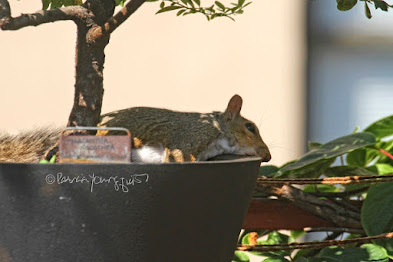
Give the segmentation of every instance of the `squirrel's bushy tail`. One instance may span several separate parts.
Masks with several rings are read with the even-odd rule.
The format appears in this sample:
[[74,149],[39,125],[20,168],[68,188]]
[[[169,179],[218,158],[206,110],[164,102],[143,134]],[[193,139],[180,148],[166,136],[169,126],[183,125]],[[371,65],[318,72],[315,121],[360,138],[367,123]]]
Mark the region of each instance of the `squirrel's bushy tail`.
[[28,163],[40,162],[39,161],[47,149],[54,145],[59,137],[61,129],[57,129],[48,127],[46,128],[41,128],[37,130],[26,131],[15,134],[0,134],[0,162]]

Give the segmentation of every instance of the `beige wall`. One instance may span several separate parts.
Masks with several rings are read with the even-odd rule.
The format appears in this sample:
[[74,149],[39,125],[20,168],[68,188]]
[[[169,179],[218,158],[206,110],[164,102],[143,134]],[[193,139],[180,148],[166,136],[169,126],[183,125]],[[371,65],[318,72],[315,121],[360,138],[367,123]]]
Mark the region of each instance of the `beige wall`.
[[[243,115],[258,124],[263,138],[271,148],[274,164],[281,164],[298,156],[303,149],[304,129],[304,71],[305,51],[304,40],[305,0],[259,0],[254,2],[234,22],[224,18],[209,22],[200,15],[176,17],[174,13],[154,14],[158,9],[158,3],[147,3],[113,34],[111,42],[107,48],[104,81],[105,91],[103,112],[134,106],[155,106],[190,111],[204,111],[223,110],[231,96],[237,92],[244,98]],[[11,32],[0,32],[1,61],[0,66],[0,88],[2,95],[0,106],[0,130],[12,131],[50,124],[62,125],[66,123],[73,99],[75,26],[70,22],[58,22]],[[40,0],[11,0],[13,15],[35,11],[40,8]]]

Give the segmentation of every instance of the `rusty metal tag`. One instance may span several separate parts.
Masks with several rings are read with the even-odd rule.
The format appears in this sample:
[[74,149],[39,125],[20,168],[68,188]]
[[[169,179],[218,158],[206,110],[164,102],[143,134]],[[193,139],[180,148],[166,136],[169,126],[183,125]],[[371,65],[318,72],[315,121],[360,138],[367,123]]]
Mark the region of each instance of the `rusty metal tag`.
[[[109,128],[87,127],[71,127],[63,130],[60,137],[59,150],[59,162],[86,162],[84,163],[95,162],[116,162],[118,163],[131,162],[131,135],[128,129],[122,128]],[[67,130],[86,130],[121,131],[126,133],[126,135],[110,135],[106,136],[84,135],[77,135],[65,136],[64,133]]]

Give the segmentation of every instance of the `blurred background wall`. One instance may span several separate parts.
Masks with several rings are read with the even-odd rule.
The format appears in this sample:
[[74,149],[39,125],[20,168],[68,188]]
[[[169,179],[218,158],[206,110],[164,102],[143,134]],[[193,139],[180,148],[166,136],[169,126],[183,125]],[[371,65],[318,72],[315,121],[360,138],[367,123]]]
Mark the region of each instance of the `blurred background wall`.
[[[166,13],[155,16],[159,3],[146,3],[112,35],[111,41],[106,50],[106,60],[104,72],[104,84],[105,92],[102,113],[134,106],[149,106],[170,108],[176,110],[208,112],[215,110],[224,110],[231,96],[238,92],[243,98],[243,115],[256,122],[266,143],[271,147],[273,164],[282,164],[299,156],[304,149],[305,129],[305,42],[306,0],[283,0],[275,1],[257,0],[247,7],[244,14],[237,17],[236,22],[223,18],[209,22],[201,15],[192,15],[184,17],[176,17],[176,13]],[[14,131],[52,124],[57,125],[66,124],[73,100],[74,70],[75,26],[72,22],[57,22],[12,32],[0,31],[1,62],[0,67],[0,88],[2,96],[0,107],[0,130]],[[41,1],[10,0],[13,16],[23,13],[33,12],[41,8]],[[205,0],[206,5],[211,0]]]
[[370,6],[373,17],[368,20],[364,13],[364,2],[359,2],[352,10],[345,12],[338,11],[336,7],[336,1],[308,1],[308,31],[309,47],[308,52],[309,56],[308,79],[308,112],[307,131],[309,140],[325,142],[332,139],[352,132],[358,125],[361,130],[380,118],[393,114],[393,32],[392,28],[393,22],[393,12],[385,12]]

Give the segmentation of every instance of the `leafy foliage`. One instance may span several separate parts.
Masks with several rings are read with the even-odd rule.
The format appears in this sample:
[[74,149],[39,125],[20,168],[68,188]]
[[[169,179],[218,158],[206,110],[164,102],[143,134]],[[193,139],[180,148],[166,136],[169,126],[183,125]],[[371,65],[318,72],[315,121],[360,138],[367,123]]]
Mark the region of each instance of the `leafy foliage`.
[[[380,9],[387,12],[389,8],[393,8],[393,5],[390,5],[383,0],[359,0],[363,2],[364,2],[365,14],[368,19],[372,18],[371,10],[370,9],[369,5],[374,5],[375,9]],[[336,0],[337,4],[337,9],[341,11],[347,11],[353,8],[358,2],[358,0]]]
[[[393,183],[382,183],[380,184],[372,185],[368,191],[367,197],[363,205],[361,214],[362,216],[362,223],[367,235],[371,236],[380,234],[386,232],[393,232],[393,210],[392,206],[393,200]],[[393,240],[392,239],[388,240],[379,240],[375,242],[382,246],[386,249],[390,256],[393,256]]]
[[386,251],[381,247],[377,245],[369,244],[365,244],[360,247],[350,247],[346,248],[338,247],[331,247],[322,249],[319,255],[309,260],[309,262],[342,262],[355,261],[362,262],[371,261],[388,262],[389,260]]
[[[393,174],[393,160],[391,155],[393,151],[393,114],[373,123],[361,132],[356,131],[352,134],[335,139],[324,144],[313,142],[308,142],[309,152],[296,161],[292,161],[280,167],[270,165],[262,166],[259,172],[261,176],[276,178],[285,178],[289,177],[304,178],[358,176],[382,176],[388,174]],[[393,182],[374,184],[352,184],[336,186],[332,185],[308,185],[303,188],[303,192],[312,193],[323,192],[324,198],[329,192],[333,195],[342,192],[353,198],[358,197],[365,198],[361,211],[361,220],[363,228],[367,236],[372,236],[393,231]],[[365,244],[360,246],[342,247],[333,247],[325,248],[309,256],[307,250],[300,250],[293,259],[290,252],[286,251],[280,252],[268,252],[256,254],[267,257],[264,261],[289,261],[304,262],[335,261],[339,262],[356,261],[389,261],[389,258],[393,258],[393,239],[376,241],[372,244]],[[270,233],[265,241],[258,240],[258,244],[287,243],[300,235],[305,234],[304,230],[291,233],[295,238],[285,237],[275,231]],[[348,8],[358,1],[350,1],[342,3],[342,8]],[[241,243],[245,243],[245,239],[250,233],[244,235]],[[258,191],[257,197],[264,196]]]
[[[183,16],[191,14],[199,13],[204,15],[209,21],[214,19],[218,17],[225,17],[234,20],[234,16],[238,14],[242,14],[244,12],[244,8],[252,3],[244,0],[240,0],[236,3],[231,3],[231,6],[227,6],[222,3],[218,1],[215,1],[214,4],[208,7],[201,7],[201,0],[161,0],[160,9],[156,14],[171,11],[177,11],[177,16]],[[153,1],[160,1],[158,0],[150,0]]]
[[[204,15],[209,21],[219,17],[225,17],[234,20],[234,16],[239,14],[243,14],[245,7],[251,4],[251,2],[246,2],[246,0],[237,0],[237,2],[232,3],[228,6],[219,1],[215,1],[211,6],[205,7],[201,6],[201,0],[146,0],[146,2],[160,2],[160,9],[155,13],[158,14],[170,11],[176,11],[177,16],[185,16],[191,14],[195,14],[199,13]],[[82,0],[42,0],[43,7],[42,8],[43,10],[50,9],[59,8],[63,6],[67,6],[78,5],[82,4]],[[123,6],[127,0],[115,0],[117,6]]]
[[43,7],[41,8],[44,10],[48,9],[48,8],[52,9],[57,8],[64,6],[78,5],[82,4],[82,0],[42,0]]
[[[258,239],[256,244],[263,245],[270,245],[287,243],[294,242],[294,237],[283,234],[277,231],[268,232],[266,231],[259,231],[257,232],[246,232],[240,237],[239,243],[248,245],[251,244],[250,236],[253,234],[257,234],[260,237],[265,235],[266,240],[260,240]],[[260,256],[266,257],[265,262],[284,262],[291,261],[286,258],[290,256],[291,251],[287,250],[283,250],[281,251],[259,252],[250,252],[236,251],[232,262],[243,261],[250,261],[245,259],[247,258],[249,259],[248,253],[255,255]],[[240,258],[245,260],[239,260]]]

